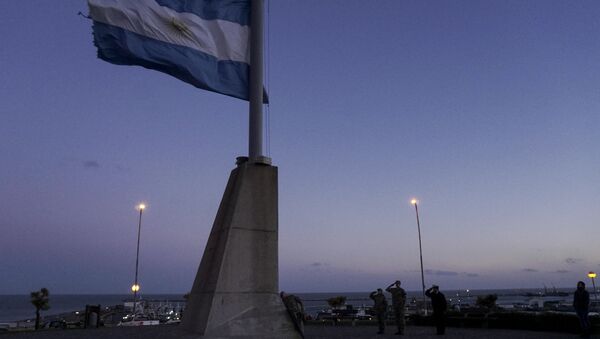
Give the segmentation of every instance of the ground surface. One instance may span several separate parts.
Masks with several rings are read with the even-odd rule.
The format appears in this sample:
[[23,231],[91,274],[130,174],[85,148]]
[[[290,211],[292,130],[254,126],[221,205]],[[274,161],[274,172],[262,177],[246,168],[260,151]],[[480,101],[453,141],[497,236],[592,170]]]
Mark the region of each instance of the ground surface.
[[[177,326],[168,326],[159,326],[104,328],[86,330],[82,329],[64,330],[49,330],[36,332],[8,333],[0,333],[0,339],[24,339],[31,338],[58,339],[85,338],[96,339],[113,338],[117,339],[168,338],[180,338],[177,334]],[[559,333],[521,331],[486,329],[471,329],[449,328],[444,338],[487,339],[538,339],[578,338],[578,335]],[[342,327],[324,326],[306,326],[306,339],[337,338],[371,338],[375,339],[386,338],[401,338],[393,334],[395,329],[388,327],[385,335],[376,335],[377,328],[373,326]],[[433,327],[408,326],[403,338],[441,338],[437,336]],[[591,338],[600,339],[600,336],[596,335]]]

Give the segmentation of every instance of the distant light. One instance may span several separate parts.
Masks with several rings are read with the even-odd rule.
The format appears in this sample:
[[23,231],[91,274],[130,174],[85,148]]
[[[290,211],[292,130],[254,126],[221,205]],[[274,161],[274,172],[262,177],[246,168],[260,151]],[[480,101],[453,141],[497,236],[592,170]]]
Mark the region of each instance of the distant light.
[[411,201],[412,206],[413,205],[416,205],[418,202],[418,200],[413,198]]
[[596,278],[596,273],[594,272],[589,272],[588,275],[589,278]]
[[140,210],[144,210],[146,207],[147,206],[143,203],[140,204],[136,207]]
[[131,289],[133,292],[137,292],[141,289],[140,288],[139,284],[135,284],[133,285],[132,285]]

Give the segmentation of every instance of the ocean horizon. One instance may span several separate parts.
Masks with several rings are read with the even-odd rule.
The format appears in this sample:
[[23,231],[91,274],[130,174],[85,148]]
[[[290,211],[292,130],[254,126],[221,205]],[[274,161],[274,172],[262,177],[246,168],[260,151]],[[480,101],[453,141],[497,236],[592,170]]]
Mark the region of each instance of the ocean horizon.
[[[99,305],[103,307],[121,304],[126,300],[132,300],[132,294],[50,294],[50,309],[42,312],[42,316],[48,316],[84,310],[86,305]],[[498,305],[509,304],[517,302],[525,302],[528,298],[523,294],[544,292],[544,288],[516,288],[512,289],[442,290],[451,303],[453,299],[461,299],[463,303],[474,303],[477,296],[491,294],[498,294]],[[307,293],[297,292],[289,292],[297,295],[303,300],[307,312],[315,313],[327,307],[326,299],[336,296],[346,296],[348,304],[356,306],[370,306],[369,291],[362,292],[311,292]],[[29,299],[29,294],[0,294],[0,322],[12,322],[35,318],[35,310]],[[184,293],[174,293],[172,294],[144,294],[140,297],[145,300],[156,300],[183,301]],[[422,295],[422,291],[418,290],[407,290],[408,298],[417,298]],[[574,288],[566,288],[556,288],[557,291],[573,293]],[[554,287],[548,289],[554,290]]]

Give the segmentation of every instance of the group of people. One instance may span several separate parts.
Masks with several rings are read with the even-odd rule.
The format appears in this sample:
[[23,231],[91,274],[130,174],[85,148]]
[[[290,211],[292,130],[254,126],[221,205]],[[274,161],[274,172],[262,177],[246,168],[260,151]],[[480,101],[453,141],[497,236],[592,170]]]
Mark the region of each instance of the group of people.
[[[401,335],[404,334],[404,311],[406,299],[406,293],[404,289],[400,287],[401,282],[398,280],[386,287],[386,291],[392,295],[392,303],[394,311],[396,323],[398,330],[397,334]],[[379,288],[370,294],[370,298],[374,301],[374,305],[372,309],[374,311],[377,318],[379,330],[378,334],[383,334],[385,330],[385,321],[387,317],[388,307],[387,299],[381,288]]]
[[[396,335],[403,335],[405,328],[405,308],[407,296],[405,291],[401,286],[401,280],[396,280],[384,290],[392,295],[392,307],[397,328]],[[589,311],[590,299],[589,294],[586,289],[584,282],[580,281],[577,284],[577,289],[574,294],[573,306],[580,321],[583,337],[589,337],[591,332],[591,324],[588,315]],[[437,285],[433,285],[425,291],[425,295],[430,298],[433,311],[432,317],[435,325],[437,334],[441,335],[445,334],[445,316],[448,304],[445,297]],[[281,292],[280,296],[293,321],[298,331],[303,334],[304,307],[301,299],[294,295]],[[378,334],[383,334],[385,331],[385,323],[389,309],[387,299],[381,288],[379,288],[370,294],[370,297],[374,302],[373,310],[377,318],[378,324]]]
[[[407,294],[401,286],[401,281],[397,280],[386,288],[386,292],[390,293],[392,297],[392,306],[397,329],[396,335],[403,335],[405,327],[405,307]],[[445,334],[445,314],[447,307],[447,302],[444,294],[440,292],[438,285],[434,285],[425,291],[425,295],[430,298],[433,310],[433,319],[439,336]],[[387,317],[388,307],[387,299],[381,288],[380,288],[370,294],[370,298],[374,301],[373,309],[377,317],[379,331],[377,333],[382,335],[385,331],[385,321]]]

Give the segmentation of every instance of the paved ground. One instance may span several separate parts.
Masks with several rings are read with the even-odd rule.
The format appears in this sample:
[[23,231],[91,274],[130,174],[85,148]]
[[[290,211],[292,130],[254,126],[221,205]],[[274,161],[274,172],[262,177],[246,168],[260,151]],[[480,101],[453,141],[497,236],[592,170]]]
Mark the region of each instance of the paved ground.
[[[350,338],[371,338],[375,339],[406,338],[427,338],[436,339],[443,338],[504,339],[538,339],[578,338],[579,336],[571,334],[522,331],[486,329],[471,329],[447,328],[446,335],[442,336],[435,335],[435,327],[430,327],[410,326],[406,328],[405,335],[401,336],[393,335],[396,329],[388,328],[385,335],[376,335],[377,327],[373,326],[349,327],[327,327],[311,326],[306,329],[307,339],[312,339],[331,338],[335,339]],[[596,336],[593,338],[600,338],[600,336]]]
[[[177,326],[168,326],[159,326],[104,328],[89,330],[78,329],[70,330],[51,330],[35,332],[9,333],[0,333],[0,339],[68,339],[83,338],[96,339],[113,338],[117,339],[168,338],[181,338],[177,333]],[[438,339],[442,336],[437,336],[433,327],[408,326],[404,337],[393,335],[395,331],[389,327],[386,335],[376,335],[377,328],[372,326],[343,327],[323,326],[315,325],[306,327],[306,339],[320,339],[330,338],[334,339],[351,338],[371,338],[375,339],[394,338],[434,338]],[[448,328],[446,335],[441,338],[490,339],[541,339],[578,338],[577,335],[570,334],[539,332],[505,330],[485,329],[470,329]],[[600,339],[597,334],[593,339]]]

